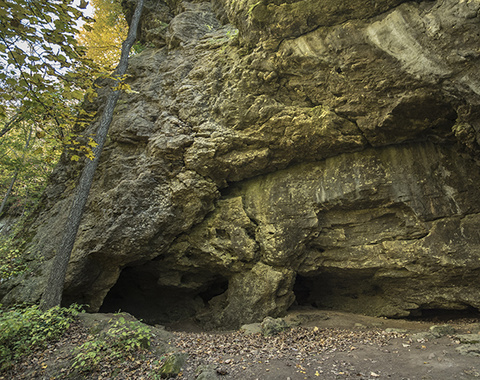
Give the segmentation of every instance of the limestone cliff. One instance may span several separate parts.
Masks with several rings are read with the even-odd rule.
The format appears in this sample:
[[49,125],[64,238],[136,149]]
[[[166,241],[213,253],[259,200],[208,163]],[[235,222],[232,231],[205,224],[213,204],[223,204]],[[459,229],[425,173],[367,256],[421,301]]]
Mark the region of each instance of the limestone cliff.
[[[405,1],[401,0],[284,0],[218,0],[199,2],[149,0],[141,28],[141,39],[148,48],[130,61],[130,85],[138,94],[122,94],[75,246],[66,281],[65,302],[87,303],[92,311],[122,309],[150,321],[163,322],[193,316],[209,327],[227,327],[282,314],[294,303],[393,317],[407,316],[428,309],[480,309],[480,169],[478,164],[480,136],[480,0]],[[40,297],[78,173],[76,165],[62,162],[45,194],[42,211],[31,224],[30,256],[34,273],[2,285],[3,302],[34,301]],[[132,0],[123,0],[128,15]],[[102,108],[102,97],[90,107]]]

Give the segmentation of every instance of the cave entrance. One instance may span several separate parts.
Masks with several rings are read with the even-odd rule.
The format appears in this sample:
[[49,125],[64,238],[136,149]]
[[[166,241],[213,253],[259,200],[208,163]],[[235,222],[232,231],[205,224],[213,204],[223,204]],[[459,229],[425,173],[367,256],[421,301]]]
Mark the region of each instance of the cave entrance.
[[146,267],[127,267],[123,269],[116,283],[110,290],[106,296],[99,312],[104,313],[110,313],[122,311],[127,312],[149,324],[167,324],[189,319],[193,317],[200,311],[205,308],[212,298],[225,292],[228,287],[228,280],[222,276],[203,273],[190,275],[195,278],[188,279],[189,274],[184,274],[178,286],[164,286],[158,285],[158,276]]
[[293,290],[296,298],[295,306],[305,307],[306,306],[321,309],[326,309],[347,311],[355,313],[371,314],[371,309],[378,306],[382,299],[383,295],[382,289],[377,285],[373,279],[373,272],[366,270],[354,270],[350,271],[340,270],[333,272],[322,272],[307,276],[301,275],[297,275]]
[[[297,275],[293,289],[296,300],[292,307],[309,308],[324,310],[334,310],[374,316],[382,315],[382,311],[389,306],[392,300],[385,292],[383,286],[387,286],[394,290],[399,283],[389,282],[379,284],[374,277],[374,272],[367,270],[351,270],[335,269],[329,271],[319,272],[312,275]],[[441,309],[422,306],[415,310],[410,310],[410,316],[404,319],[443,323],[450,321],[461,321],[473,323],[480,322],[480,311],[474,307],[458,305],[459,309]]]
[[413,312],[407,319],[414,321],[419,321],[435,323],[448,323],[454,321],[458,322],[473,323],[480,323],[480,311],[473,307],[469,306],[464,309],[460,310],[447,309],[427,308],[421,308]]

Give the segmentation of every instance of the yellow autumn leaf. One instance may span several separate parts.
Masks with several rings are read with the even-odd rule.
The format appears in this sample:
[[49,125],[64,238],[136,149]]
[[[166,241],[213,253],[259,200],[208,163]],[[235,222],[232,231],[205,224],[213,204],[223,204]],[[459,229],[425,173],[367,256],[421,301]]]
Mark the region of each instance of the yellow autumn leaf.
[[110,71],[115,67],[119,60],[121,52],[122,43],[126,38],[128,31],[128,25],[124,17],[120,2],[108,0],[89,0],[94,10],[95,23],[89,25],[87,24],[82,28],[80,32],[76,37],[79,43],[86,48],[86,57],[92,60],[101,67],[106,69],[106,71]]
[[94,148],[95,147],[99,145],[92,139],[90,139],[88,143],[88,145]]
[[139,92],[132,89],[131,88],[129,85],[128,87],[123,90],[128,94],[132,94],[132,93],[136,94],[140,93]]

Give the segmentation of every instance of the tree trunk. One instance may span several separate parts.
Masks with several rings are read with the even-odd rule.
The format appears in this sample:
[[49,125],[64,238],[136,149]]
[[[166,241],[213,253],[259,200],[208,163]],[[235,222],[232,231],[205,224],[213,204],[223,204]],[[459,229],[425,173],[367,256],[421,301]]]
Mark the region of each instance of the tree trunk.
[[[61,243],[54,258],[47,285],[41,300],[40,307],[44,311],[61,304],[64,284],[67,268],[77,233],[88,197],[90,189],[93,179],[107,135],[112,118],[115,106],[120,95],[120,90],[111,92],[107,100],[107,104],[103,112],[97,132],[97,146],[93,149],[95,158],[91,161],[88,159],[84,168],[79,182],[65,227]],[[139,22],[143,7],[144,0],[138,0],[136,8],[129,28],[129,32],[127,38],[122,45],[122,49],[120,61],[113,75],[115,77],[120,77],[124,75],[128,67],[128,58],[130,50],[135,41]]]
[[18,169],[17,169],[14,174],[12,178],[8,189],[6,195],[5,195],[1,205],[0,206],[0,216],[1,216],[3,212],[7,201],[12,191],[14,185],[16,181],[16,179],[18,175]]

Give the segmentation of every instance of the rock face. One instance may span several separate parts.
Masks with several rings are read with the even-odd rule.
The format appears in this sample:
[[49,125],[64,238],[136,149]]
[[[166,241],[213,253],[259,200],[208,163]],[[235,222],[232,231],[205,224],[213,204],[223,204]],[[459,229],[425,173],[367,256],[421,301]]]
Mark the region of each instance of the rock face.
[[[194,316],[208,327],[231,327],[282,315],[293,303],[339,309],[379,316],[398,317],[419,314],[425,309],[480,309],[480,204],[478,200],[480,185],[479,150],[480,136],[480,2],[476,0],[411,1],[393,0],[358,0],[346,2],[327,0],[278,1],[230,0],[194,3],[149,1],[141,29],[141,39],[148,48],[130,61],[130,86],[139,93],[122,95],[110,132],[110,141],[102,157],[67,274],[64,301],[88,304],[91,310],[113,311],[122,309],[148,321],[165,322]],[[42,211],[31,221],[29,255],[33,272],[2,284],[3,303],[38,300],[44,288],[49,266],[58,240],[79,168],[66,160],[59,165],[45,194]],[[102,97],[89,107],[102,108]],[[132,0],[123,1],[128,14]]]

